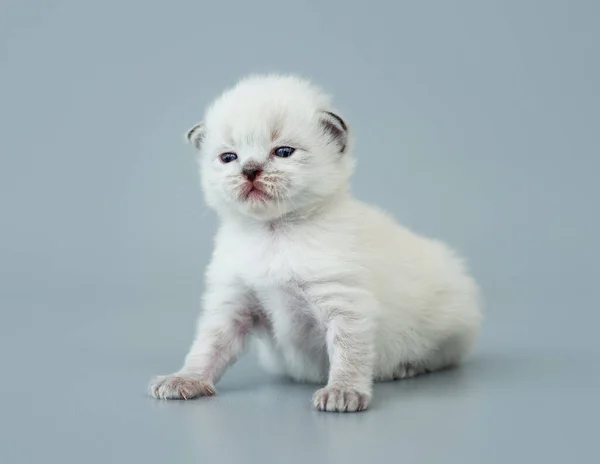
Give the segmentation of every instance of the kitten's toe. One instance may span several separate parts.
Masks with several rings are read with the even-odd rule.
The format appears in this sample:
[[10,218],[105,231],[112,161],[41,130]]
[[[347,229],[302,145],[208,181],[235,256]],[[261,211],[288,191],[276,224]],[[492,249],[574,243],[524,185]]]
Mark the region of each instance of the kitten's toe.
[[371,394],[367,392],[361,392],[355,389],[349,388],[325,387],[314,393],[313,400],[313,404],[315,408],[321,411],[334,412],[355,412],[367,409],[371,399]]
[[149,386],[149,394],[155,398],[162,399],[181,399],[186,400],[202,396],[212,396],[216,393],[213,385],[199,376],[191,374],[172,374],[165,376],[159,376],[152,381]]

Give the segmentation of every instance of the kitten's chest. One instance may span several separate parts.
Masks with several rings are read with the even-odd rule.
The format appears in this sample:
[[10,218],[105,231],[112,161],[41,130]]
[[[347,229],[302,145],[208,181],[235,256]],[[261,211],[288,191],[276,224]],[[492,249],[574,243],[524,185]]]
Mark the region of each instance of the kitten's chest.
[[302,245],[288,237],[277,234],[263,234],[247,237],[237,250],[238,260],[238,271],[243,279],[252,288],[272,287],[287,287],[293,283],[303,279],[307,268],[306,256],[302,256]]
[[282,237],[275,235],[248,242],[240,252],[241,266],[241,276],[246,285],[253,290],[259,301],[262,308],[270,322],[276,338],[290,340],[304,336],[317,329],[315,309],[307,294],[305,286],[310,274],[315,271],[311,266],[315,264],[305,246],[301,242],[292,240],[288,236]]
[[264,310],[272,321],[279,318],[297,319],[308,311],[310,304],[302,290],[300,282],[304,280],[302,263],[298,263],[298,259],[295,255],[295,250],[290,246],[283,246],[276,242],[258,244],[244,253],[244,259],[246,263],[243,270],[243,279],[248,287],[252,289],[257,296]]

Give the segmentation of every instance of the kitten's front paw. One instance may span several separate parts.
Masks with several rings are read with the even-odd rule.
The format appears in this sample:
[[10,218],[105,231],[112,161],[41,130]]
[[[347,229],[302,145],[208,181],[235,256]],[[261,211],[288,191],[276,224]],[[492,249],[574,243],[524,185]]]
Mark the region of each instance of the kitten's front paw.
[[350,388],[340,388],[327,386],[314,393],[313,400],[313,404],[315,408],[321,411],[336,412],[355,412],[367,409],[371,399],[371,394]]
[[209,382],[194,374],[177,373],[169,375],[156,377],[149,385],[149,394],[155,398],[162,399],[182,399],[186,400],[202,396],[213,396],[215,392],[214,386]]

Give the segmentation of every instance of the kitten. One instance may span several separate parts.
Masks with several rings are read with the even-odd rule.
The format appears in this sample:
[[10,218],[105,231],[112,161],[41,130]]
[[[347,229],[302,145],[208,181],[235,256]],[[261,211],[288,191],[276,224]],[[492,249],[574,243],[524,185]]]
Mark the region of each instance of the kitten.
[[353,198],[347,189],[353,166],[348,125],[331,107],[329,97],[309,82],[293,76],[266,75],[248,77],[220,96],[207,110],[204,121],[191,128],[186,137],[198,149],[202,187],[208,204],[221,217],[212,260],[206,272],[206,291],[195,340],[180,371],[154,380],[149,387],[151,396],[164,399],[187,399],[215,394],[214,386],[226,368],[240,356],[250,340],[257,346],[261,362],[268,369],[300,381],[327,384],[313,395],[313,407],[325,411],[357,411],[367,409],[371,400],[373,382],[406,378],[457,364],[472,347],[481,322],[476,283],[467,275],[461,259],[442,243],[415,235],[380,211]]

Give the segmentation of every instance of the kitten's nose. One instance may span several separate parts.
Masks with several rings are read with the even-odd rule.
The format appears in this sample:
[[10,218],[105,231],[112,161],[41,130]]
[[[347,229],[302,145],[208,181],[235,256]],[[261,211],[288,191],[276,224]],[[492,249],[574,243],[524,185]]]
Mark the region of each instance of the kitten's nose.
[[250,167],[242,169],[242,173],[248,180],[253,181],[257,178],[256,177],[263,171],[259,168],[255,167]]

